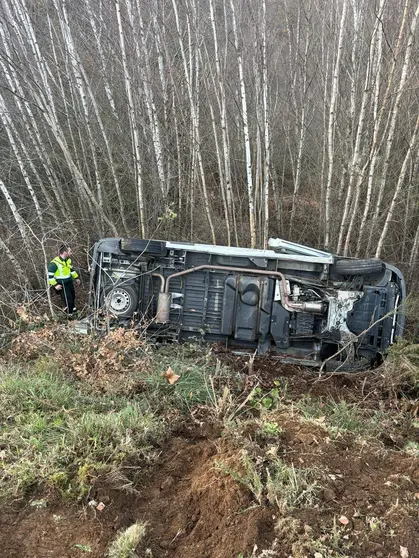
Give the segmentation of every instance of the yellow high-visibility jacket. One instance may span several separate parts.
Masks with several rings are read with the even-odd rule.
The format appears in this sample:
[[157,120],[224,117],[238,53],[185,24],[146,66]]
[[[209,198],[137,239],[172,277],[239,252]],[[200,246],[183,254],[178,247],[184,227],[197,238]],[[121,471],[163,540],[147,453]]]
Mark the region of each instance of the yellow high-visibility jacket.
[[78,278],[77,272],[73,269],[70,258],[63,260],[60,256],[56,256],[48,265],[48,283],[52,286],[66,282],[71,281]]

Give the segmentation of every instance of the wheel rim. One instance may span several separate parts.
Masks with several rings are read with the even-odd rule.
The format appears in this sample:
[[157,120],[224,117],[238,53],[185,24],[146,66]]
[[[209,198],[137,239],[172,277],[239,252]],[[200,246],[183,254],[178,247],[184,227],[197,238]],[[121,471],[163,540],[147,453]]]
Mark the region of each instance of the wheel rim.
[[112,292],[108,295],[107,300],[108,305],[109,309],[118,314],[125,313],[123,312],[127,311],[131,304],[131,297],[129,293],[123,289],[116,288],[112,290]]

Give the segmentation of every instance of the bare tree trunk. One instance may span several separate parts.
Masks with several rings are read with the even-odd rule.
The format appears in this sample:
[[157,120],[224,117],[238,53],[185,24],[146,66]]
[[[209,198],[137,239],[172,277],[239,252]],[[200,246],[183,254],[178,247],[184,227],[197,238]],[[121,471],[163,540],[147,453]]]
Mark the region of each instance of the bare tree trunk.
[[419,128],[419,115],[418,113],[417,121],[402,165],[390,207],[388,211],[384,226],[380,236],[375,255],[376,259],[380,257],[384,241],[388,232],[389,224],[393,217],[397,198],[403,185],[406,173],[413,149],[415,149]]
[[270,169],[270,147],[271,141],[269,119],[268,92],[268,79],[266,26],[266,1],[262,0],[262,89],[264,120],[264,150],[265,154],[264,163],[263,206],[264,210],[263,242],[263,246],[266,250],[268,243],[269,221],[269,191]]
[[[178,40],[182,58],[184,72],[190,105],[190,109],[192,122],[192,129],[193,135],[192,139],[194,151],[198,165],[198,169],[200,173],[201,184],[204,201],[204,208],[210,229],[213,244],[216,244],[215,232],[212,220],[204,170],[203,166],[201,150],[201,144],[199,128],[199,116],[193,92],[191,77],[188,71],[188,62],[183,41],[180,25],[177,7],[176,0],[172,0],[175,16],[176,25]],[[195,15],[196,15],[194,0],[192,0],[192,8]],[[198,45],[195,45],[195,53],[199,49]],[[189,67],[193,65],[190,62]]]
[[[301,176],[303,152],[305,143],[306,133],[307,94],[307,66],[309,47],[309,28],[307,28],[302,65],[301,103],[301,111],[298,120],[298,124],[296,132],[298,139],[298,145],[295,166],[295,171],[294,186],[289,231],[289,236],[291,238],[294,221],[298,194],[301,186]],[[291,86],[294,103],[296,118],[298,114],[298,110],[296,98],[296,77],[299,66],[295,60],[294,67],[294,78]],[[299,37],[300,31],[298,26],[298,36],[296,48],[296,59],[298,55],[299,43]]]
[[16,276],[22,281],[27,288],[31,289],[32,287],[28,279],[26,274],[13,254],[0,236],[0,247],[6,254],[6,255],[12,264],[16,272]]
[[[159,122],[152,88],[151,87],[151,73],[149,61],[149,54],[144,29],[144,25],[139,1],[135,0],[136,4],[138,19],[138,24],[141,41],[141,52],[139,48],[135,32],[133,32],[135,48],[136,49],[138,61],[144,60],[144,69],[141,65],[141,70],[145,100],[149,119],[151,127],[153,145],[159,183],[163,199],[164,204],[167,204],[168,186],[164,170],[163,149]],[[128,13],[133,31],[135,30],[133,14],[131,16],[131,6]],[[131,0],[125,0],[128,9]]]
[[[223,168],[221,173],[222,183],[222,188],[226,193],[227,212],[226,223],[229,247],[231,243],[231,228],[230,224],[233,220],[232,191],[231,183],[230,152],[227,131],[227,120],[226,95],[224,82],[222,74],[215,17],[214,10],[213,0],[209,0],[210,14],[213,33],[215,56],[216,71],[218,88],[218,94],[220,110],[220,117],[221,133],[223,153]],[[225,6],[225,0],[223,1]]]
[[253,249],[256,244],[255,219],[254,202],[254,193],[252,173],[252,166],[248,117],[246,94],[246,88],[244,79],[244,75],[242,59],[242,53],[239,47],[239,43],[234,3],[233,0],[230,0],[232,15],[234,39],[238,65],[239,69],[240,89],[241,95],[242,123],[245,146],[246,166],[247,187],[248,195],[249,218],[251,245]]
[[360,227],[359,231],[355,256],[358,257],[360,253],[363,234],[368,217],[375,174],[375,169],[377,161],[378,150],[376,149],[381,120],[378,114],[379,99],[380,93],[380,83],[382,60],[382,54],[383,32],[382,23],[380,20],[377,33],[377,45],[374,60],[374,75],[375,73],[374,86],[373,115],[373,127],[372,140],[368,158],[369,167],[366,198]]
[[328,136],[328,172],[325,193],[325,243],[326,247],[330,247],[330,239],[331,229],[330,222],[331,216],[330,212],[332,185],[334,158],[334,139],[336,116],[336,107],[338,88],[339,75],[343,46],[343,40],[345,23],[347,8],[347,0],[343,0],[342,12],[339,29],[339,36],[338,45],[334,68],[329,113]]
[[124,76],[125,89],[128,102],[128,112],[130,127],[132,146],[132,151],[134,166],[134,172],[137,189],[137,195],[139,215],[139,221],[140,233],[144,239],[146,235],[146,223],[144,199],[141,156],[140,151],[140,144],[138,126],[136,118],[131,84],[132,82],[128,68],[123,27],[119,0],[115,0],[115,4],[118,26]]
[[346,240],[344,246],[344,255],[348,255],[351,237],[356,215],[358,214],[358,207],[362,184],[368,164],[368,159],[361,169],[362,149],[361,140],[365,134],[364,130],[368,104],[370,97],[372,76],[376,46],[376,39],[383,14],[384,4],[384,0],[381,0],[370,43],[369,55],[365,74],[364,87],[356,132],[355,144],[349,173],[349,182],[342,220],[339,236],[337,251],[339,253],[342,247],[348,215],[349,209],[352,199],[352,192],[354,181],[356,181],[355,190],[355,199],[352,205],[351,217],[346,236]]
[[[205,79],[208,96],[208,104],[210,112],[213,131],[216,155],[218,168],[220,179],[220,188],[223,205],[224,216],[226,225],[228,246],[232,245],[231,244],[231,237],[230,220],[228,206],[225,183],[223,176],[225,169],[223,162],[222,155],[219,144],[216,121],[214,110],[210,97],[209,92],[209,87],[206,79]],[[202,58],[201,63],[202,65]]]
[[[381,209],[381,205],[384,194],[385,186],[387,178],[391,152],[393,144],[400,103],[407,77],[409,67],[417,21],[419,13],[419,4],[418,4],[411,22],[403,64],[402,71],[395,98],[390,114],[389,127],[385,149],[383,165],[380,180],[380,186],[379,190],[373,218],[371,225],[368,246],[368,252],[372,243],[373,234],[377,226]],[[406,21],[407,13],[406,4],[399,37],[400,38]],[[390,91],[388,86],[387,91]]]
[[[34,190],[23,160],[18,148],[15,138],[17,134],[16,130],[11,120],[2,96],[0,93],[0,112],[3,125],[20,169],[23,178],[32,200],[36,214],[42,227],[44,224],[41,208],[36,194]],[[26,153],[26,159],[29,159],[28,155]],[[22,144],[21,140],[19,144]]]
[[6,186],[0,178],[0,188],[7,202],[20,233],[25,247],[30,251],[30,246],[26,231],[24,222]]

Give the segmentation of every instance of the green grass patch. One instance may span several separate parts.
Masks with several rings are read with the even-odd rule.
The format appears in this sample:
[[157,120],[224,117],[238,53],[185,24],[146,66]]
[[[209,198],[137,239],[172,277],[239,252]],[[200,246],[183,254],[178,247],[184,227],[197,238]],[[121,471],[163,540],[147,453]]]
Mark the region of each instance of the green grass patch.
[[107,555],[108,558],[134,558],[138,556],[136,553],[136,549],[143,539],[145,535],[146,527],[145,523],[139,523],[137,522],[119,533],[114,541],[110,545]]
[[0,462],[0,495],[17,496],[34,484],[46,483],[58,488],[64,493],[79,497],[87,491],[92,477],[130,458],[137,459],[146,456],[154,444],[159,443],[170,430],[163,417],[151,411],[145,399],[132,400],[122,397],[94,393],[93,389],[82,382],[69,379],[50,362],[43,360],[29,367],[8,366],[0,368],[0,420],[3,425],[2,440],[2,458]]
[[[212,356],[210,351],[205,351],[201,346],[190,344],[184,344],[161,348],[153,353],[153,365],[150,370],[145,376],[145,382],[148,400],[154,409],[162,409],[170,405],[187,412],[192,406],[211,403],[212,396],[209,379],[211,377],[218,387],[220,383],[229,381],[233,373],[224,367],[220,366]],[[179,378],[174,384],[170,384],[163,375],[170,367]]]
[[240,453],[240,457],[237,467],[232,467],[223,462],[216,462],[216,468],[223,473],[230,476],[237,482],[246,487],[253,495],[256,501],[260,505],[267,501],[272,505],[276,505],[281,512],[294,508],[312,507],[316,505],[318,492],[320,488],[314,478],[319,477],[319,471],[312,469],[300,468],[288,464],[274,453],[271,453],[269,460],[265,460],[258,456],[254,455],[243,449]]
[[[210,402],[209,377],[216,381],[217,387],[232,374],[199,347],[189,345],[149,349],[148,366],[141,373],[141,387],[136,394],[123,394],[120,383],[130,379],[121,372],[115,382],[115,393],[111,392],[112,386],[104,392],[96,388],[91,376],[87,382],[72,375],[53,359],[41,358],[30,363],[14,366],[10,364],[0,367],[0,420],[3,425],[0,467],[0,496],[18,497],[32,486],[41,484],[54,487],[64,495],[79,498],[87,493],[94,478],[101,474],[111,473],[127,461],[139,463],[143,459],[151,459],[157,446],[176,428],[177,420],[197,405],[204,405]],[[163,375],[170,366],[180,378],[172,386]]]
[[383,412],[379,410],[373,410],[363,409],[357,404],[350,404],[343,400],[335,401],[333,399],[315,398],[307,396],[297,401],[296,406],[300,411],[305,419],[322,424],[327,430],[333,439],[341,433],[349,432],[360,437],[373,437],[380,433],[382,429],[385,416]]

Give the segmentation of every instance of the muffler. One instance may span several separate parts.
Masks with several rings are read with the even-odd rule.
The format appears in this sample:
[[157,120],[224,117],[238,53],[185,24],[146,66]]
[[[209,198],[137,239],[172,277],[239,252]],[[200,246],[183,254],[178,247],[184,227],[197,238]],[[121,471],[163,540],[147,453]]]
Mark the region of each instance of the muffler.
[[158,297],[157,307],[156,322],[159,323],[165,323],[169,322],[170,309],[172,298],[172,293],[159,292]]

